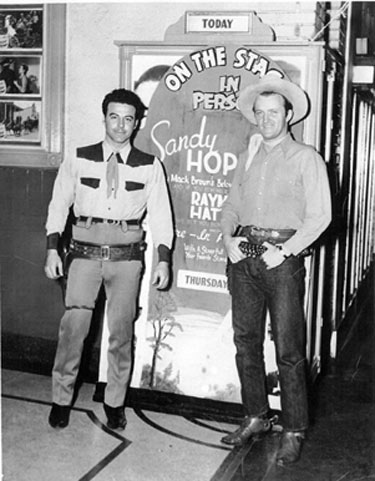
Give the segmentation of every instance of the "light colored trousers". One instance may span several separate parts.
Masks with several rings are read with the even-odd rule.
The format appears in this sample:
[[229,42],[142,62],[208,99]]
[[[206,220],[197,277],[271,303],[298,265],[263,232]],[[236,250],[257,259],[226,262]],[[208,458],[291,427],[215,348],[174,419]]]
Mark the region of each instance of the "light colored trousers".
[[[84,259],[74,259],[69,269],[65,302],[66,310],[61,320],[58,343],[52,375],[53,402],[63,406],[71,404],[85,340],[88,334],[91,322],[93,309],[102,283],[105,289],[107,301],[107,314],[109,335],[107,383],[105,394],[105,403],[114,408],[123,405],[131,373],[133,353],[133,325],[135,318],[142,266],[142,261],[100,261]],[[87,241],[87,236],[77,235],[73,234],[74,238]],[[133,238],[129,242],[138,240]]]

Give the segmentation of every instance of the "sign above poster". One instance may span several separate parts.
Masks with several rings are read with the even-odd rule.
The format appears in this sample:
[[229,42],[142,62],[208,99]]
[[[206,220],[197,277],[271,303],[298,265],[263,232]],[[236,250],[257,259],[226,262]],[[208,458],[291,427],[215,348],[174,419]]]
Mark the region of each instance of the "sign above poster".
[[275,41],[275,34],[271,27],[263,23],[254,10],[234,11],[186,11],[184,15],[174,24],[170,25],[166,31],[164,40],[170,44],[200,44],[204,43],[217,45],[218,43],[223,44],[259,43]]
[[214,32],[223,33],[245,33],[252,34],[253,12],[221,12],[217,13],[213,12],[186,12],[186,33],[210,33]]

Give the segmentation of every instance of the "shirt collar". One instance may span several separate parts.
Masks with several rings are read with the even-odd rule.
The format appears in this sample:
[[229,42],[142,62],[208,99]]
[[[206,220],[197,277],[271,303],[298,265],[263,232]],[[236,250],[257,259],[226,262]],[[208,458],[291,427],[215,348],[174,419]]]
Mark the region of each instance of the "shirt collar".
[[289,132],[288,132],[286,136],[281,142],[279,145],[282,150],[283,150],[284,154],[286,154],[290,146],[291,142],[293,142],[293,140]]
[[113,149],[105,139],[103,142],[103,160],[107,162],[112,154],[112,153],[116,152],[120,153],[120,154],[122,158],[125,163],[131,149],[131,144],[129,143],[125,145],[122,149],[118,151],[114,151]]
[[262,145],[266,152],[270,152],[274,150],[274,149],[281,148],[284,153],[287,151],[288,147],[289,144],[292,139],[290,133],[288,132],[278,143],[273,146],[271,150],[269,150],[269,146],[263,140]]

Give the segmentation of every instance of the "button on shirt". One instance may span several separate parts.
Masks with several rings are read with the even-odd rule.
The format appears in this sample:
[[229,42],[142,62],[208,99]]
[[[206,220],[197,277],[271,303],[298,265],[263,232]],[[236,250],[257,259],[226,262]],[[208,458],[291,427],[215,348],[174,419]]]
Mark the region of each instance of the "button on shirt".
[[127,160],[132,147],[128,145],[119,152],[124,163],[118,164],[119,180],[119,187],[115,196],[115,189],[108,198],[106,176],[107,162],[114,152],[104,140],[102,144],[102,155],[100,161],[77,156],[69,159],[65,159],[61,165],[56,178],[52,197],[49,207],[46,225],[47,235],[58,232],[60,235],[64,229],[70,206],[73,204],[74,216],[100,217],[106,219],[120,220],[141,219],[147,209],[149,215],[148,220],[154,244],[158,247],[161,243],[171,249],[173,237],[173,228],[170,204],[164,172],[159,159],[150,157],[151,161],[147,163],[138,165],[128,165]]
[[291,253],[296,255],[314,242],[330,223],[331,219],[331,198],[326,166],[320,155],[310,146],[297,142],[288,134],[282,141],[269,151],[262,141],[247,171],[246,169],[247,156],[240,157],[231,188],[227,199],[224,203],[221,215],[221,226],[223,234],[233,235],[238,225],[253,225],[264,228],[283,229],[296,229],[295,235],[284,244]]

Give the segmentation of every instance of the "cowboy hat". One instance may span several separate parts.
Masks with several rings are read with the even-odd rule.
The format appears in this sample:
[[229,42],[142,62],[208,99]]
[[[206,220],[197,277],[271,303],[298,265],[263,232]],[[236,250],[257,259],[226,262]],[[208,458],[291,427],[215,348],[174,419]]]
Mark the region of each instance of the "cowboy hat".
[[269,74],[264,76],[255,83],[244,88],[239,94],[237,104],[240,111],[251,123],[256,124],[256,122],[253,109],[255,101],[259,93],[266,92],[274,92],[282,95],[289,100],[293,107],[293,116],[290,124],[292,125],[302,120],[307,115],[309,107],[309,103],[306,93],[296,84],[288,80],[279,78],[278,76]]

